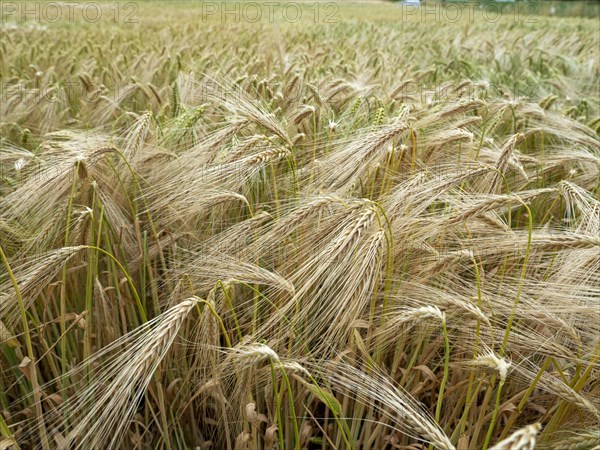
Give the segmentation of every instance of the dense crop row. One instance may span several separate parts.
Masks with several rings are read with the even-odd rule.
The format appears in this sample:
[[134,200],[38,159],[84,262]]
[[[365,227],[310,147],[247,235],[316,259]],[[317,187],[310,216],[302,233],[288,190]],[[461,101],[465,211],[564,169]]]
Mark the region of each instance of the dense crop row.
[[599,449],[600,395],[600,245],[599,38],[594,21],[583,19],[541,19],[527,25],[508,18],[492,25],[480,18],[455,24],[407,23],[364,17],[365,8],[343,13],[340,23],[261,24],[201,23],[197,8],[179,6],[142,15],[138,24],[99,23],[13,24],[0,30],[2,101],[0,105],[0,412],[0,448],[89,449],[274,449],[394,448],[427,449]]

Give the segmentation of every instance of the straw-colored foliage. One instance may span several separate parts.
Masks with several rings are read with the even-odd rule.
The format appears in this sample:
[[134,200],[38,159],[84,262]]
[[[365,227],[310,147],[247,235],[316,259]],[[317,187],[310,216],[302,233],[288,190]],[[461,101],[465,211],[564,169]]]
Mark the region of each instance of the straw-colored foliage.
[[600,227],[599,40],[595,20],[543,18],[527,24],[509,15],[492,24],[479,15],[455,24],[395,20],[399,8],[389,5],[340,12],[338,23],[258,23],[203,21],[199,5],[141,5],[137,24],[67,21],[37,25],[15,22],[0,29],[2,100],[0,107],[0,448],[84,449],[461,449],[588,449],[600,446]]

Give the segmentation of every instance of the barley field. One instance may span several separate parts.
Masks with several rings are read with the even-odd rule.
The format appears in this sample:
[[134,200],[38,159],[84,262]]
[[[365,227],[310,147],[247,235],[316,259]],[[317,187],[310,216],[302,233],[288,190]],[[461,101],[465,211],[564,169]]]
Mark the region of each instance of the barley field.
[[145,2],[84,4],[3,3],[0,45],[0,449],[331,450],[335,449],[600,450],[600,40],[597,17],[552,17],[541,10],[508,10],[499,15],[483,6],[462,10],[433,3],[426,18],[418,8],[374,1],[361,3],[246,4]]

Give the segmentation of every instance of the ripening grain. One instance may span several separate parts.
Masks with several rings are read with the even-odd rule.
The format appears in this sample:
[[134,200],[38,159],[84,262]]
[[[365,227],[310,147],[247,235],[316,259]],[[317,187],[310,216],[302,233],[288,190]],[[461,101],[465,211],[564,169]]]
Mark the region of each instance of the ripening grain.
[[600,448],[600,200],[599,37],[594,19],[541,17],[527,25],[508,16],[490,24],[478,12],[472,22],[434,23],[401,20],[398,6],[373,3],[340,8],[338,24],[312,20],[270,23],[203,21],[199,4],[140,4],[139,23],[67,21],[34,26],[16,22],[1,28],[0,185],[0,449],[279,449],[546,450]]

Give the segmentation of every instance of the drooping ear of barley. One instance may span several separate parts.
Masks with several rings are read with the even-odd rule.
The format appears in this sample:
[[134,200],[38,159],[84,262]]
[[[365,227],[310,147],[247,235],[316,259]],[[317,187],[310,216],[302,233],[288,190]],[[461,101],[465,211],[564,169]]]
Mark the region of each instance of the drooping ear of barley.
[[[127,429],[127,425],[145,394],[145,390],[176,337],[181,326],[189,314],[201,301],[196,298],[191,298],[181,302],[140,327],[115,341],[69,372],[66,377],[73,379],[81,378],[82,385],[56,410],[46,414],[49,429],[63,436],[57,448],[61,449],[118,448]],[[87,381],[85,373],[93,366],[98,366],[92,379]]]
[[512,435],[491,447],[490,450],[534,450],[538,434],[542,427],[540,423],[535,423],[535,424],[527,426],[514,432]]
[[343,192],[351,187],[353,180],[364,177],[369,168],[381,161],[383,156],[387,155],[387,151],[382,151],[386,144],[399,136],[409,128],[408,121],[408,110],[404,109],[391,125],[384,126],[364,136],[359,136],[344,146],[341,150],[334,152],[323,161],[324,169],[328,176],[323,182],[323,186],[337,189]]
[[[61,270],[64,265],[86,247],[80,246],[61,248],[26,259],[17,266],[11,268],[13,272],[26,308],[30,307],[40,293]],[[17,298],[17,294],[12,286],[12,282],[6,271],[0,279],[0,317],[9,326],[14,325],[19,319],[19,314]]]
[[436,448],[447,450],[455,450],[454,446],[429,414],[407,393],[392,384],[381,374],[376,372],[366,373],[343,363],[331,363],[322,367],[315,369],[323,374],[324,378],[336,388],[349,391],[358,401],[373,404],[380,415],[387,420],[386,426],[400,431],[417,439],[432,443]]

